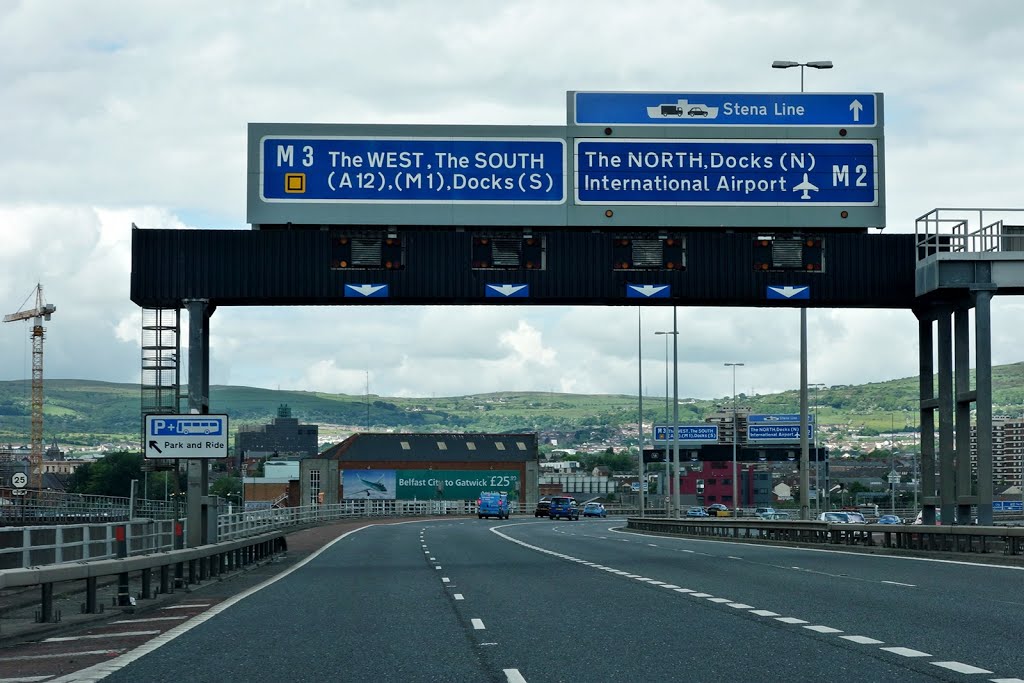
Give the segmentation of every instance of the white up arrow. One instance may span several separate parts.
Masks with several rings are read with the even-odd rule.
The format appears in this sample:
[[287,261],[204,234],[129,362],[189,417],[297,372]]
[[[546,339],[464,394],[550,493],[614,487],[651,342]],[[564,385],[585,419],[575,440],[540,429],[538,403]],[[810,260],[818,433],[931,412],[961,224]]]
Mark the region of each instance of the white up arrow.
[[859,117],[860,112],[863,108],[863,105],[859,101],[859,100],[854,99],[848,108],[853,112],[853,118],[854,122],[859,122]]

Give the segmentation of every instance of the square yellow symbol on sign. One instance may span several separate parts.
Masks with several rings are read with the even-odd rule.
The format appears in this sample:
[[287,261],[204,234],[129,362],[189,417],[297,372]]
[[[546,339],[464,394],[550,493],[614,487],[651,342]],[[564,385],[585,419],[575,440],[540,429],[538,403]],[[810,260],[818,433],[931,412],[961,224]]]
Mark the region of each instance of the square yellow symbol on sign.
[[306,184],[306,173],[287,173],[285,176],[285,193],[304,193]]

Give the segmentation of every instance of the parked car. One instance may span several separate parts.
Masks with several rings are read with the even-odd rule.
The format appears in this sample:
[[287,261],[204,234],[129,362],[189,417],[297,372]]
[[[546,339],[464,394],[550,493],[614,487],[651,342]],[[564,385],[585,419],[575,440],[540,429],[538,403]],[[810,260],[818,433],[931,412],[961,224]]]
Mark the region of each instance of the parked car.
[[729,509],[726,505],[719,503],[715,503],[708,506],[706,510],[709,516],[729,516]]
[[686,514],[687,517],[708,517],[709,515],[707,511],[703,508],[699,506],[692,506],[687,509]]
[[550,499],[546,497],[539,499],[535,511],[535,517],[545,517],[549,516],[550,506]]
[[879,517],[876,521],[877,524],[902,524],[903,522],[899,516],[891,514],[887,514]]
[[549,516],[550,519],[558,519],[565,518],[571,520],[578,520],[580,516],[580,511],[576,500],[571,497],[559,496],[555,496],[550,499]]
[[598,517],[603,518],[607,517],[607,512],[603,504],[596,502],[589,502],[584,505],[582,513],[584,517]]

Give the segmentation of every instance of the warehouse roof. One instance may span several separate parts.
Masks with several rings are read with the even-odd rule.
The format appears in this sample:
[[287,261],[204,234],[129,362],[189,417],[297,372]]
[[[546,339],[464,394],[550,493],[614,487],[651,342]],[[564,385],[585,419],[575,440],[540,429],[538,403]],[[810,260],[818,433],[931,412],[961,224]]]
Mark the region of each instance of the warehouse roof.
[[524,462],[538,459],[537,440],[536,434],[423,434],[361,433],[352,436],[325,451],[318,457],[333,460],[373,462],[421,460],[425,462]]

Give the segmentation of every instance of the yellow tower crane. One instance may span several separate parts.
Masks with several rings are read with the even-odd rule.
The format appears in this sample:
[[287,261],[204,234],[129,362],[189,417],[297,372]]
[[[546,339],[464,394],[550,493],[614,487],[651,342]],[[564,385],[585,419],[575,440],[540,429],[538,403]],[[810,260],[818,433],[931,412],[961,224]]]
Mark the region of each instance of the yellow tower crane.
[[43,320],[49,321],[56,308],[53,304],[44,304],[42,286],[38,283],[35,289],[35,308],[5,315],[2,321],[7,322],[34,319],[30,337],[32,341],[32,376],[30,461],[32,486],[38,491],[42,489],[43,419],[43,347],[44,333]]

